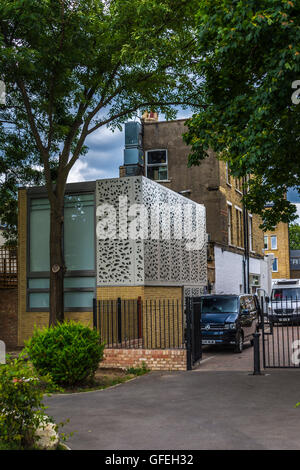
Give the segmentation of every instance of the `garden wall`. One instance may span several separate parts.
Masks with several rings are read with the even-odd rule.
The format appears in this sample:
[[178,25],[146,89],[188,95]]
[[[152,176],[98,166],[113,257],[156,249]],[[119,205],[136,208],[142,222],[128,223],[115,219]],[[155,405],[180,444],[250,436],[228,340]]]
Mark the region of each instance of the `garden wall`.
[[187,370],[187,366],[186,349],[112,349],[108,348],[104,350],[104,356],[103,360],[100,364],[100,367],[111,368],[117,368],[142,367],[143,361],[150,370]]
[[2,289],[1,287],[0,292],[0,340],[4,341],[6,345],[6,350],[11,350],[17,347],[18,339],[18,297],[17,288],[13,289]]

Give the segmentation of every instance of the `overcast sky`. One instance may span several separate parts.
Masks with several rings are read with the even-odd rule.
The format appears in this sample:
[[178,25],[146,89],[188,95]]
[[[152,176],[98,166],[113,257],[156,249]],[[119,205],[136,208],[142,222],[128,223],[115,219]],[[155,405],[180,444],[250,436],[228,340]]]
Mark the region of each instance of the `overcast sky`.
[[[90,181],[107,178],[117,178],[119,175],[119,166],[123,164],[124,136],[124,125],[122,132],[117,129],[113,132],[108,128],[101,128],[90,135],[86,142],[89,149],[88,153],[77,161],[69,175],[68,182]],[[298,219],[298,223],[300,223],[300,198],[299,193],[292,189],[288,191],[288,199],[297,205]],[[191,112],[187,110],[178,109],[177,119],[187,118],[191,116]],[[160,116],[158,120],[164,120],[164,116]]]
[[[89,147],[88,153],[77,161],[71,171],[68,179],[68,183],[73,182],[88,181],[106,178],[119,177],[119,166],[123,164],[124,134],[124,125],[122,132],[117,129],[113,132],[107,128],[101,128],[90,135],[85,144]],[[177,119],[190,118],[192,113],[187,110],[178,109]],[[164,120],[164,115],[159,116],[159,120]]]

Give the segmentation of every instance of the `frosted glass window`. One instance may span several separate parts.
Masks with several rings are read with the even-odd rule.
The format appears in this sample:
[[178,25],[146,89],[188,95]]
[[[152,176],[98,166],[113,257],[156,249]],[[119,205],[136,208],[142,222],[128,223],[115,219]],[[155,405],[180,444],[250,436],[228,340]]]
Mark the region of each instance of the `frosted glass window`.
[[50,207],[47,199],[43,198],[44,199],[31,199],[30,216],[30,272],[49,271],[49,261],[50,251],[49,247],[50,227]]
[[92,309],[93,304],[94,292],[65,292],[64,297],[64,304],[65,308],[88,308]]
[[64,223],[64,253],[67,270],[95,270],[95,256],[94,239],[95,235],[94,218],[94,194],[85,194],[83,195],[76,195],[66,196],[65,200]]
[[29,307],[32,308],[49,308],[49,293],[30,293],[29,296]]

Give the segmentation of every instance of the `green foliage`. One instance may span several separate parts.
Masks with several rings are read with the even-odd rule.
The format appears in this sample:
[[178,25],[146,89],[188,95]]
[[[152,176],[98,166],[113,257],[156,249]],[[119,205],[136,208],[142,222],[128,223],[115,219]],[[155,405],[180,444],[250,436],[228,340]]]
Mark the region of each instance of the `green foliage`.
[[[45,183],[53,217],[50,222],[53,243],[50,248],[50,267],[57,263],[62,267],[62,253],[57,254],[57,247],[61,247],[62,210],[66,183],[70,172],[77,160],[84,157],[87,151],[86,140],[91,134],[102,127],[120,128],[122,123],[139,115],[139,110],[154,109],[170,118],[175,117],[174,105],[189,106],[196,103],[198,85],[192,75],[195,65],[192,59],[195,43],[193,13],[198,0],[82,0],[73,1],[32,0],[6,0],[0,2],[0,79],[6,83],[6,105],[2,105],[2,117],[0,121],[0,156],[6,165],[8,158],[14,158],[16,146],[16,159],[21,159],[25,166],[40,169],[41,179]],[[50,323],[54,323],[62,316],[57,299],[64,289],[61,277],[58,273],[50,287]],[[14,182],[18,182],[21,165],[17,164]]]
[[300,225],[296,224],[291,224],[289,227],[289,233],[290,249],[293,250],[300,250]]
[[139,376],[143,375],[149,372],[151,370],[149,369],[148,369],[147,365],[143,360],[142,365],[142,367],[136,367],[138,368],[132,367],[129,368],[125,371],[129,374],[131,374]]
[[61,323],[42,330],[35,329],[33,336],[26,343],[26,351],[36,370],[42,375],[49,373],[55,383],[64,386],[70,386],[83,383],[93,377],[103,356],[104,344],[100,344],[100,338],[98,332],[73,321]]
[[[52,422],[49,417],[44,414],[45,408],[42,402],[44,392],[41,386],[41,378],[33,372],[32,368],[25,362],[21,359],[16,359],[0,366],[0,434],[2,443],[2,447],[14,448],[19,447],[28,448],[34,446],[36,442],[35,431],[42,420],[45,424]],[[42,379],[42,383],[51,383],[51,377],[47,376]]]
[[[207,156],[206,152],[210,147],[217,152],[220,158],[227,161],[234,176],[239,177],[252,174],[249,191],[245,201],[249,210],[262,216],[265,228],[270,229],[280,221],[289,222],[295,218],[295,207],[285,199],[286,187],[300,188],[300,142],[299,138],[300,118],[300,105],[292,104],[293,82],[300,79],[300,1],[276,0],[249,0],[233,2],[229,0],[207,0],[200,2],[197,16],[198,26],[198,72],[203,84],[202,95],[199,100],[205,104],[204,111],[194,116],[188,123],[189,132],[185,135],[185,140],[192,148],[189,165],[198,165]],[[265,209],[268,202],[274,203],[271,208]]]

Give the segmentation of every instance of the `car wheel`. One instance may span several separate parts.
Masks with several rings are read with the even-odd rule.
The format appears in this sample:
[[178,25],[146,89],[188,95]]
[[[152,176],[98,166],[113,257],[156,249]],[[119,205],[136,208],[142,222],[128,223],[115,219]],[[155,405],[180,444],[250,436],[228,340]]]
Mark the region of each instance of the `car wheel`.
[[240,331],[237,335],[236,339],[236,343],[234,351],[237,353],[242,353],[243,349],[243,345],[244,341],[243,339],[243,335]]

